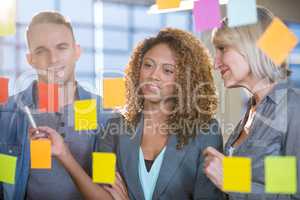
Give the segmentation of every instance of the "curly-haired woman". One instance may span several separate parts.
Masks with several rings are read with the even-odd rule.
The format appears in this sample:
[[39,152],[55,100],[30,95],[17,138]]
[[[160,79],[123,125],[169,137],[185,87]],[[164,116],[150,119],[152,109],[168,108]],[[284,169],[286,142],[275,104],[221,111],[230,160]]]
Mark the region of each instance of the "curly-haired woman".
[[[99,143],[99,151],[114,152],[117,156],[117,168],[119,173],[116,184],[111,187],[105,187],[115,199],[124,199],[128,198],[138,200],[147,199],[179,199],[205,199],[213,200],[222,199],[222,194],[204,174],[202,152],[206,147],[211,146],[222,152],[222,137],[217,121],[213,118],[217,107],[217,101],[212,74],[212,63],[207,50],[197,38],[188,32],[172,28],[162,29],[155,37],[148,38],[139,43],[132,55],[126,70],[126,105],[120,114],[116,115],[108,121],[104,134]],[[74,180],[82,187],[81,191],[91,193],[84,195],[88,198],[92,193],[97,194],[97,188],[85,176],[80,180]],[[71,165],[63,160],[71,156],[64,147],[62,152],[57,155],[64,165]],[[49,133],[56,138],[57,134]]]

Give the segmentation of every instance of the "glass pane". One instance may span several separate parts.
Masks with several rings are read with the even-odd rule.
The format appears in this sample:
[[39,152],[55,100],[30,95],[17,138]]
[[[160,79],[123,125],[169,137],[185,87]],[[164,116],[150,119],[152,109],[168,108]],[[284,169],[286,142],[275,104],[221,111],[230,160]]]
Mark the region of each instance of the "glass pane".
[[136,6],[135,5],[133,14],[134,20],[134,26],[137,28],[144,28],[157,30],[162,25],[161,20],[161,15],[148,15],[147,13],[148,7],[140,6]]
[[104,30],[104,35],[103,33],[104,40],[103,38],[104,44],[104,48],[106,49],[123,50],[128,51],[129,46],[129,42],[128,38],[129,38],[128,32],[126,32],[118,30],[119,31]]
[[52,10],[54,9],[55,1],[53,0],[17,0],[17,22],[25,23],[26,24],[31,20],[32,16],[39,12],[43,10]]
[[16,66],[15,59],[15,46],[9,45],[2,45],[0,49],[0,71],[1,73],[6,71],[11,73],[15,71]]
[[81,28],[73,26],[74,34],[75,34],[75,38],[77,42],[81,47],[85,47],[92,48],[94,47],[93,30],[94,29],[82,28]]
[[170,27],[174,27],[186,30],[188,30],[189,20],[189,14],[187,13],[168,13],[170,14],[166,14],[166,26]]
[[81,0],[60,0],[60,4],[61,12],[62,14],[68,16],[71,20],[72,22],[76,23],[80,22],[81,23],[86,23],[93,24],[93,0],[84,0],[84,2]]
[[153,36],[157,33],[156,32],[150,33],[142,32],[138,32],[134,34],[133,39],[133,43],[134,41],[133,47],[134,47],[140,42],[146,38],[152,36]]
[[104,4],[103,2],[103,24],[106,25],[111,26],[128,27],[128,14],[129,16],[128,7],[125,5],[113,3],[109,3],[105,2]]
[[80,76],[80,73],[89,74],[93,74],[95,73],[94,66],[94,54],[86,52],[86,54],[83,50],[83,53],[76,64],[76,71],[79,76]]
[[129,55],[125,54],[121,55],[117,54],[105,54],[104,57],[104,68],[105,72],[109,72],[114,73],[114,72],[119,73],[119,72],[124,70],[126,65],[127,65],[129,57]]

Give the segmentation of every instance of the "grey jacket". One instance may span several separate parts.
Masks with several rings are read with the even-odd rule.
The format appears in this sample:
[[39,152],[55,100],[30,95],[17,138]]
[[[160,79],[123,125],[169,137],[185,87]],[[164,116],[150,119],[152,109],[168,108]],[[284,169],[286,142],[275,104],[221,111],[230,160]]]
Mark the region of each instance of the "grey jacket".
[[[292,84],[286,81],[283,81],[274,86],[273,90],[267,95],[258,106],[256,110],[256,114],[250,129],[249,136],[242,144],[235,149],[233,156],[241,156],[250,157],[252,160],[252,190],[251,194],[229,193],[229,200],[279,200],[300,199],[300,183],[300,172],[299,174],[300,160],[300,90],[296,88],[293,88]],[[273,155],[292,155],[297,157],[298,167],[298,193],[295,195],[286,195],[264,194],[265,189],[264,170],[264,157]],[[228,140],[225,146],[225,154],[229,155],[229,149],[238,137],[245,124],[247,112],[235,129],[233,133]],[[249,101],[248,112],[251,105],[251,98]]]
[[[177,139],[175,135],[171,135],[168,141],[163,161],[153,195],[153,200],[185,200],[189,199],[210,200],[218,200],[223,198],[221,193],[210,181],[205,175],[203,171],[203,161],[202,152],[207,146],[211,146],[222,152],[222,137],[217,120],[213,120],[210,126],[210,132],[200,132],[195,139],[190,139],[189,143],[180,150],[176,149]],[[127,127],[122,116],[118,115],[108,121],[106,128],[103,132],[104,134],[101,140],[98,150],[106,152],[115,152],[117,156],[117,168],[126,183],[130,199],[135,200],[144,200],[144,196],[138,173],[139,153],[139,149],[143,132],[143,116],[141,116],[138,124],[133,130]]]

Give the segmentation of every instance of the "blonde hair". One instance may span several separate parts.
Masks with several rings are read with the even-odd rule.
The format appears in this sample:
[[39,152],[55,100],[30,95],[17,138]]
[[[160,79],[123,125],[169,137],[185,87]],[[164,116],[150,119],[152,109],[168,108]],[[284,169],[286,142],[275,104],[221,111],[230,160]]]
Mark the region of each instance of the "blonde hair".
[[26,33],[26,38],[28,46],[29,46],[29,34],[33,26],[40,24],[49,23],[60,25],[63,25],[68,28],[71,32],[73,39],[75,40],[73,29],[71,23],[69,19],[58,12],[54,11],[42,11],[33,16],[33,17],[30,23],[27,28]]
[[280,80],[285,78],[290,75],[290,71],[288,70],[288,66],[285,62],[279,66],[277,65],[266,55],[256,46],[257,41],[264,32],[268,27],[272,21],[274,17],[273,13],[264,7],[258,6],[257,11],[258,20],[256,24],[248,25],[247,26],[231,27],[228,26],[228,19],[226,18],[223,19],[223,26],[219,28],[214,30],[212,36],[212,41],[215,46],[226,46],[231,47],[238,51],[242,55],[243,55],[249,64],[252,74],[257,78],[261,80],[266,78],[272,83]]

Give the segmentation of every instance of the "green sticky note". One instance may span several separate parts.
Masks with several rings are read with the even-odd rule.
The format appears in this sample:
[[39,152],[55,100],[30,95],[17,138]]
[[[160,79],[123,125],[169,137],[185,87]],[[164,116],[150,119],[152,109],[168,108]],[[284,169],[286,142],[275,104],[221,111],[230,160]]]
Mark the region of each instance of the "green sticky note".
[[293,194],[297,192],[297,162],[296,157],[290,156],[270,156],[265,158],[265,189],[266,193],[274,193]]
[[108,184],[114,184],[115,180],[115,173],[116,157],[114,153],[103,153],[95,152],[91,155],[93,155],[93,182],[97,183]]
[[98,125],[97,120],[97,103],[95,99],[92,99],[88,100],[83,100],[75,101],[74,106],[74,119],[75,131],[93,130],[97,129]]
[[0,182],[8,183],[10,184],[14,184],[15,182],[15,173],[16,169],[17,157],[12,156],[3,154],[0,154]]
[[231,192],[250,193],[251,191],[251,163],[251,159],[250,158],[242,157],[225,157],[223,160],[223,190],[226,191]]
[[16,0],[2,0],[1,2],[0,11],[1,15],[0,16],[0,36],[3,36],[12,35],[16,33]]

